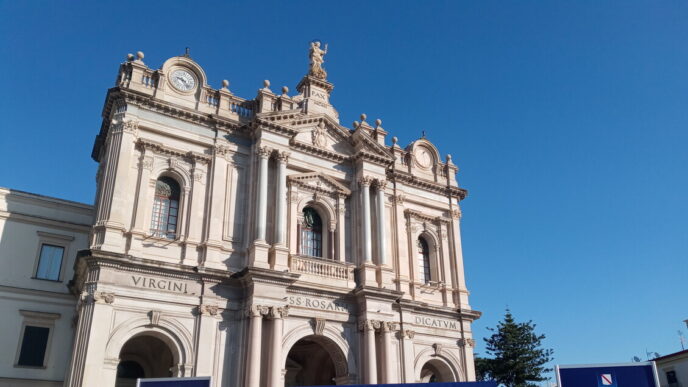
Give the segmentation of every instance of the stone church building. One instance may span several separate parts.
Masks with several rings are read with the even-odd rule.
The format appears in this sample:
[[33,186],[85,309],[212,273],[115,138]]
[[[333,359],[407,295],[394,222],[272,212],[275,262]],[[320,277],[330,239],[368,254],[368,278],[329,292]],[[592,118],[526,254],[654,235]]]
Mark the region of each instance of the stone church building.
[[141,51],[120,65],[114,88],[108,89],[91,157],[99,164],[94,206],[7,189],[0,189],[0,342],[6,350],[0,354],[0,386],[133,386],[138,377],[212,376],[214,386],[275,387],[475,380],[471,323],[481,315],[470,307],[465,283],[460,233],[460,202],[467,194],[456,182],[457,167],[424,137],[402,148],[377,119],[372,125],[364,115],[349,128],[343,125],[329,99],[334,87],[322,66],[326,48],[312,42],[310,68],[291,95],[286,87],[273,93],[267,80],[252,100],[233,95],[226,80],[219,89],[210,88],[204,69],[187,54],[168,59],[158,70],[145,65]]

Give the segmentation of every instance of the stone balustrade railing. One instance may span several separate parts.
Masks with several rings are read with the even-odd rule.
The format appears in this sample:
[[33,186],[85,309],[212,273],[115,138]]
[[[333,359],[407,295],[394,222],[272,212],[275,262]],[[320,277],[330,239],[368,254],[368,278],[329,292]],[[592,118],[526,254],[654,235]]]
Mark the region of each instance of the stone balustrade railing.
[[308,274],[337,279],[350,280],[354,280],[354,269],[352,265],[322,258],[293,255],[290,258],[290,268],[291,272]]

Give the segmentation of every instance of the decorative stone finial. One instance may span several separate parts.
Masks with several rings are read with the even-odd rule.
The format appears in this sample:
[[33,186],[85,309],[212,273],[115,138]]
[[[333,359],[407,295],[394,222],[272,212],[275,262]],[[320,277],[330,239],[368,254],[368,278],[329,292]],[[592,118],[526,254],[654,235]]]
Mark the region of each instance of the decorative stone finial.
[[263,85],[264,83],[264,88],[268,89],[270,86],[270,81],[268,80],[264,80]]
[[393,147],[397,145],[398,139],[395,135],[393,138],[392,136],[392,145]]
[[354,121],[353,124],[353,128],[355,129],[359,127],[360,125],[360,124],[358,121]]
[[227,89],[229,85],[229,81],[225,79],[226,80],[222,80],[222,87],[223,89]]
[[289,89],[287,86],[283,86],[282,88],[282,92],[285,96],[288,93]]
[[142,51],[138,51],[136,55],[137,55],[137,59],[139,60],[143,60],[144,56],[144,53]]
[[366,120],[367,116],[365,113],[362,113],[360,116],[361,121],[365,122],[364,121]]
[[375,123],[376,127],[380,127],[382,123],[382,120],[380,119],[376,119]]
[[127,61],[131,62],[132,61],[134,60],[134,55],[130,53],[128,53],[127,56]]
[[446,156],[446,160],[447,164],[451,163],[452,158],[451,154],[447,154]]

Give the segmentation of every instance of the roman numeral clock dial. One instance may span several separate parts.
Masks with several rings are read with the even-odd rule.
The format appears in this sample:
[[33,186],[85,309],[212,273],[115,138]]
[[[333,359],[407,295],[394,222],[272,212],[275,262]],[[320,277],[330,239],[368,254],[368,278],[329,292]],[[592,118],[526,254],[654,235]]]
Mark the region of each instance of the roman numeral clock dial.
[[196,82],[194,77],[188,72],[184,70],[176,70],[171,74],[170,79],[171,83],[174,87],[180,91],[187,92],[191,90],[195,87]]

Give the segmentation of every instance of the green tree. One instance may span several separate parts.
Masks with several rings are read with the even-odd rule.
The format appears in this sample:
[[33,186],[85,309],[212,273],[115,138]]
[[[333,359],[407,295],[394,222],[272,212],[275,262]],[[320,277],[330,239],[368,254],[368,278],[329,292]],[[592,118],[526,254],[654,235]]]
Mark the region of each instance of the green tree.
[[475,357],[476,372],[479,380],[494,380],[508,387],[532,387],[537,385],[531,382],[547,381],[544,374],[553,370],[544,366],[552,360],[553,350],[541,348],[541,342],[546,335],[536,335],[535,330],[536,325],[531,322],[517,323],[514,319],[509,309],[507,309],[503,321],[499,321],[497,328],[488,328],[493,334],[484,340],[486,344],[486,351],[490,358]]

